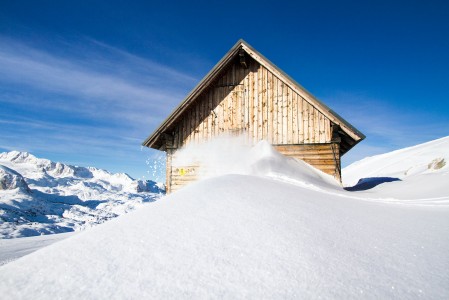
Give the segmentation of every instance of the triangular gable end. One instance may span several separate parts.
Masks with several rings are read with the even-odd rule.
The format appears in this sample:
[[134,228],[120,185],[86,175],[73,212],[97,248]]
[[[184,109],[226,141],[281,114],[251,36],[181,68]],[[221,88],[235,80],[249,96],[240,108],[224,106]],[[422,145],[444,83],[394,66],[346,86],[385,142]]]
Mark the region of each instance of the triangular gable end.
[[359,142],[365,138],[363,134],[337,114],[316,98],[304,88],[267,59],[247,43],[240,39],[228,52],[199,83],[170,115],[143,143],[143,145],[151,148],[160,149],[164,146],[165,140],[170,131],[176,124],[178,120],[189,108],[202,93],[215,81],[220,77],[225,69],[240,56],[241,57],[245,54],[269,71],[293,91],[306,101],[324,116],[329,119],[332,124],[336,125],[341,141],[341,146],[340,151],[342,155],[349,150]]

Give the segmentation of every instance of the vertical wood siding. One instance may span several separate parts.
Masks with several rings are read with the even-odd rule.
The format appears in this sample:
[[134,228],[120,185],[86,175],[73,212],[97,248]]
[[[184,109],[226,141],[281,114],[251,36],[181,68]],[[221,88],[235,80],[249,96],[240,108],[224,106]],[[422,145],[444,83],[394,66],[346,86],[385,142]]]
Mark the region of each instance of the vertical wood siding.
[[261,140],[266,140],[276,147],[278,151],[288,156],[303,160],[319,169],[340,179],[340,160],[338,149],[338,144],[331,144],[331,121],[315,107],[304,99],[279,78],[254,60],[250,60],[247,70],[241,67],[237,62],[226,69],[189,107],[181,117],[173,130],[173,150],[167,160],[167,188],[169,192],[174,191],[187,184],[197,179],[198,166],[172,166],[171,156],[176,154],[176,150],[191,143],[205,141],[222,134],[239,135],[244,134],[250,142],[255,143]]
[[201,95],[197,99],[183,115],[174,130],[175,146],[178,148],[189,143],[207,140],[222,133],[235,134],[246,134],[251,142],[256,142],[264,139],[274,145],[327,143],[331,140],[330,120],[294,91],[280,79],[255,61],[251,61],[247,70],[236,64],[229,68]]

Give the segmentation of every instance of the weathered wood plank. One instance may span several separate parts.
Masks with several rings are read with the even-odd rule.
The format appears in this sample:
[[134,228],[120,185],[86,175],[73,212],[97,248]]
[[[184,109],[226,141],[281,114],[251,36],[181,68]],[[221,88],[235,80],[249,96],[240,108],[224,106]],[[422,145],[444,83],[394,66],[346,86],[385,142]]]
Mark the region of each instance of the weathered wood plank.
[[188,145],[190,141],[190,129],[191,115],[191,111],[189,108],[185,114],[186,129],[185,144]]
[[281,85],[282,89],[282,110],[283,108],[282,116],[282,120],[283,124],[282,127],[282,143],[287,145],[288,141],[288,93],[287,95],[288,89],[284,82],[283,81]]
[[225,131],[226,126],[225,124],[227,116],[225,115],[226,105],[226,89],[228,89],[224,86],[227,85],[227,73],[224,73],[223,75],[222,82],[222,86],[220,89],[220,113],[221,111],[220,118],[220,134]]
[[317,134],[316,133],[316,111],[315,107],[312,106],[311,110],[310,111],[310,118],[311,118],[309,122],[310,129],[309,133],[310,137],[310,141],[311,143],[315,143],[317,142],[316,139]]
[[309,135],[309,104],[305,101],[303,101],[303,119],[304,123],[303,127],[304,133],[304,143],[308,143],[310,142]]
[[311,105],[309,105],[309,117],[308,115],[309,123],[309,128],[308,126],[309,134],[309,141],[310,143],[314,143],[314,107]]
[[229,75],[228,77],[229,70],[228,70],[224,78],[223,87],[222,87],[223,99],[221,103],[222,103],[222,108],[223,116],[222,114],[223,122],[223,131],[225,132],[227,131],[229,119],[230,117],[228,113],[228,100],[229,94],[228,87],[229,81],[228,83]]
[[194,124],[193,122],[194,129],[193,127],[194,133],[194,141],[196,144],[199,140],[199,128],[198,124],[199,120],[199,103],[197,102],[194,106],[194,113],[195,115],[193,119]]
[[225,101],[221,99],[223,99],[225,95],[224,91],[225,89],[226,88],[222,87],[219,89],[218,100],[219,104],[217,113],[219,121],[218,120],[219,128],[219,134],[222,134],[224,131],[224,111]]
[[254,144],[255,138],[255,134],[257,131],[256,117],[257,109],[255,109],[255,77],[254,75],[256,71],[257,73],[257,67],[258,63],[254,61],[251,65],[250,76],[250,99],[249,98],[250,103],[249,108],[250,106],[250,122],[252,127],[250,133],[250,142]]
[[203,135],[203,130],[202,115],[203,110],[202,109],[202,98],[199,98],[199,99],[196,106],[197,106],[196,128],[196,133],[197,131],[195,143],[199,143],[203,138],[202,133]]
[[268,86],[267,88],[268,83],[267,74],[267,70],[266,68],[262,68],[262,118],[262,137],[264,140],[268,140],[268,130],[269,132],[268,123],[268,101],[267,94]]
[[288,98],[287,109],[288,113],[287,118],[287,131],[288,133],[287,138],[287,142],[288,144],[292,144],[293,142],[293,136],[294,132],[293,125],[293,92],[288,86],[287,88],[287,92]]
[[325,124],[324,119],[325,119],[324,115],[320,113],[319,116],[320,129],[319,136],[319,142],[322,143],[326,142],[325,133]]
[[166,155],[166,192],[169,193],[170,193],[171,186],[172,182],[172,150],[168,149],[167,148]]
[[244,80],[243,92],[244,90],[243,99],[243,121],[244,123],[243,128],[245,128],[246,134],[247,136],[250,128],[249,123],[249,100],[248,102],[249,94],[249,76],[248,69],[244,69],[245,73]]
[[292,143],[295,144],[299,143],[298,138],[298,124],[297,105],[298,103],[297,98],[297,94],[292,91],[292,135]]
[[212,105],[211,112],[211,136],[212,138],[218,135],[218,126],[217,113],[218,107],[217,98],[218,91],[216,86],[218,85],[218,80],[215,84],[215,85],[211,90]]
[[174,131],[173,146],[175,149],[178,148],[179,142],[179,124],[175,127]]
[[317,108],[315,106],[314,113],[314,128],[315,140],[314,138],[315,143],[319,143],[320,141],[320,123],[319,116],[320,114]]
[[258,138],[258,124],[259,120],[258,115],[258,67],[254,70],[253,77],[254,75],[253,82],[254,82],[253,89],[253,102],[254,112],[253,110],[254,118],[254,123],[253,142],[256,142]]
[[273,118],[272,125],[273,136],[272,139],[272,144],[277,144],[279,143],[278,138],[279,134],[278,125],[278,95],[277,90],[278,92],[277,83],[277,77],[273,76],[272,77],[272,90],[273,104],[272,111],[273,109],[272,116],[272,120]]
[[325,144],[309,144],[289,145],[282,145],[284,144],[272,145],[277,149],[283,150],[294,149],[312,151],[322,151],[331,150],[331,144],[329,143]]
[[330,131],[330,123],[329,119],[325,117],[325,142],[330,142],[331,138]]
[[212,135],[213,130],[212,126],[213,116],[212,109],[213,111],[213,89],[210,89],[208,93],[208,107],[207,111],[208,115],[207,122],[208,120],[207,131],[207,135],[209,141],[212,138],[213,134]]
[[258,115],[257,126],[258,130],[257,131],[257,141],[263,139],[263,99],[262,94],[263,90],[262,83],[262,74],[263,68],[261,65],[258,69],[257,78],[257,111]]
[[282,91],[283,93],[281,81],[277,78],[277,91],[278,107],[277,105],[278,111],[278,121],[277,125],[278,135],[278,139],[277,143],[279,144],[283,144],[283,104]]
[[199,125],[200,129],[199,142],[201,142],[207,140],[207,127],[206,115],[207,105],[206,94],[203,94],[200,100],[200,117],[199,121],[200,123]]
[[228,133],[232,130],[234,121],[234,116],[235,118],[234,111],[235,107],[234,106],[234,95],[233,91],[235,87],[233,86],[234,82],[234,71],[235,65],[234,65],[229,69],[228,74],[228,86],[226,90],[227,96],[227,109],[226,113],[228,122],[227,124],[226,131]]
[[244,85],[245,79],[245,69],[241,67],[239,69],[239,91],[238,95],[239,107],[239,122],[238,122],[241,133],[242,133],[245,127],[245,83]]
[[188,130],[187,117],[187,113],[184,113],[182,119],[182,132],[183,136],[182,138],[183,144],[185,143],[188,137],[187,135]]
[[267,71],[267,123],[267,139],[269,143],[273,143],[274,130],[273,121],[273,86],[272,88],[273,81],[273,77],[271,72]]
[[287,153],[295,153],[302,154],[300,153],[307,154],[322,154],[327,153],[332,154],[332,149],[303,149],[297,148],[287,149],[283,149],[276,147],[275,148],[279,151],[281,151]]
[[298,114],[297,112],[298,118],[298,143],[304,143],[304,129],[303,108],[303,99],[298,94]]

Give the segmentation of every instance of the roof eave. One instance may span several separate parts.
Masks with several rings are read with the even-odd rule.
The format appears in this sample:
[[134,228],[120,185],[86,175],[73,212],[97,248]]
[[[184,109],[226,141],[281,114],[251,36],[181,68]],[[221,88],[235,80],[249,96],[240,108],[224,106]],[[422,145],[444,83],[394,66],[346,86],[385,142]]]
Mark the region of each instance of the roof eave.
[[247,49],[254,53],[253,54],[249,53],[254,59],[265,66],[270,66],[275,69],[277,73],[286,79],[291,83],[291,87],[296,87],[310,99],[311,99],[319,105],[321,109],[327,111],[331,115],[338,121],[339,125],[343,125],[342,129],[346,132],[357,142],[362,141],[366,136],[358,130],[338,114],[317,98],[301,85],[292,78],[275,64],[273,63],[262,54],[255,49],[250,45],[242,40],[240,40],[244,46],[244,48],[248,53]]
[[195,99],[195,96],[202,92],[215,77],[215,75],[221,71],[222,67],[226,65],[234,56],[245,42],[241,38],[222,58],[203,78],[192,90],[184,99],[173,111],[162,123],[153,133],[146,138],[142,145],[148,147],[153,148],[159,137],[161,133],[168,129],[172,124],[184,110],[182,109],[186,106],[193,100]]
[[333,118],[330,118],[341,126],[341,127],[355,142],[354,146],[359,142],[365,139],[365,135],[358,130],[329,107],[314,96],[306,89],[264,56],[241,38],[222,58],[203,78],[195,87],[162,123],[142,144],[144,146],[157,149],[160,147],[155,147],[161,134],[168,129],[179,116],[184,112],[184,108],[190,104],[195,98],[199,94],[210,84],[218,73],[221,72],[223,67],[237,54],[239,49],[242,48],[254,59],[266,67],[269,66],[277,72],[277,73],[288,81],[290,86],[296,90],[301,92],[302,96],[316,103],[320,108]]

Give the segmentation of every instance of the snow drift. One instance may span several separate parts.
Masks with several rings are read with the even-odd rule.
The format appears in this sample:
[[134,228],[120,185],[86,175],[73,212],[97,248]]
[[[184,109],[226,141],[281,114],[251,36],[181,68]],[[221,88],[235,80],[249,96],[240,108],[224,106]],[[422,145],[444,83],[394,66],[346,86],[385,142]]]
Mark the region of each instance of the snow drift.
[[357,181],[363,177],[389,177],[401,179],[408,178],[416,175],[435,174],[446,176],[449,174],[449,136],[422,144],[398,150],[388,153],[366,158],[354,163],[342,170],[343,178],[346,185],[355,185]]
[[449,137],[445,137],[433,141],[384,154],[366,158],[350,165],[342,170],[342,177],[346,186],[354,186],[357,191],[357,185],[362,187],[363,191],[363,185],[368,183],[368,187],[374,187],[364,192],[357,192],[357,194],[371,197],[397,199],[417,203],[428,205],[447,204],[449,193]]
[[[296,164],[271,151],[263,144],[254,151],[261,156],[249,165],[265,167],[252,169],[251,174],[233,174],[210,178],[193,184],[171,195],[131,213],[44,248],[0,268],[0,294],[15,298],[31,298],[35,299],[60,298],[78,299],[167,298],[322,298],[331,299],[364,298],[377,299],[400,298],[418,298],[444,299],[449,297],[449,195],[442,190],[433,194],[441,200],[438,205],[424,197],[413,202],[379,196],[375,193],[345,191],[337,185],[316,183],[321,174],[300,163]],[[417,185],[403,194],[404,199],[414,195],[422,186]],[[398,190],[407,179],[377,186],[377,190],[387,185],[395,185]],[[288,165],[286,175],[281,172]],[[315,177],[315,184],[307,181]],[[447,180],[442,175],[438,181]]]

